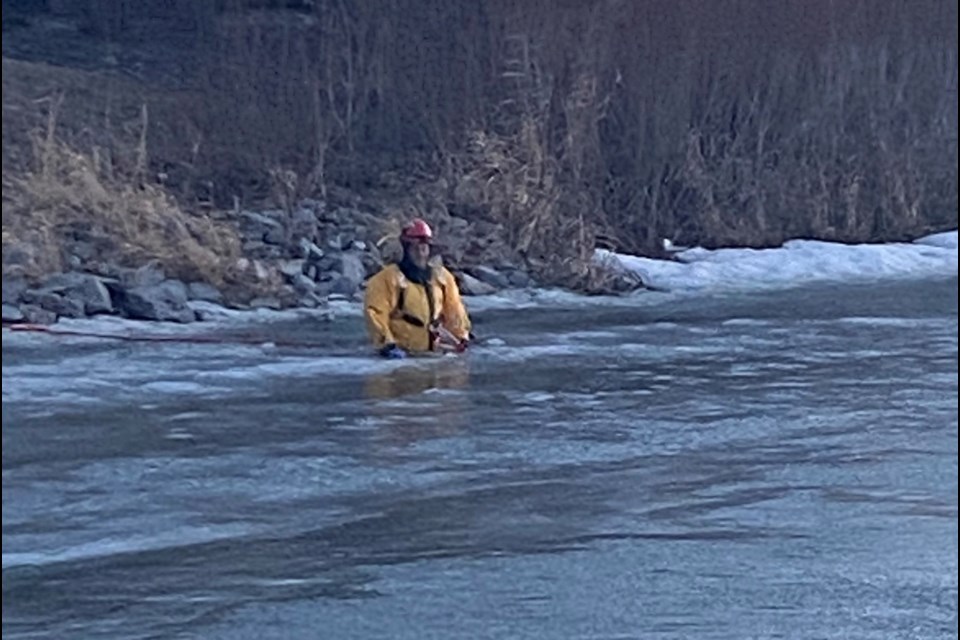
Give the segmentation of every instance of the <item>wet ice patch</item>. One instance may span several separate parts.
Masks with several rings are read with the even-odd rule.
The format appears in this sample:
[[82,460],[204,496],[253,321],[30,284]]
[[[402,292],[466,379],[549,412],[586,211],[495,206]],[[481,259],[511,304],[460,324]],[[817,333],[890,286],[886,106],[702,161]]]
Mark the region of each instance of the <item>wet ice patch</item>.
[[196,437],[194,434],[184,429],[174,428],[167,432],[163,437],[170,440],[192,440]]
[[[945,325],[947,321],[941,318],[906,318],[861,316],[838,318],[836,321],[841,323],[891,327],[900,328],[928,328],[941,327]],[[815,321],[819,323],[823,324],[827,321]]]
[[616,339],[621,337],[620,333],[614,331],[602,330],[583,330],[569,332],[561,335],[560,338],[565,341],[588,341],[598,339]]
[[546,392],[529,392],[531,393],[526,393],[521,396],[522,401],[539,404],[552,401],[555,399],[556,395]]
[[166,394],[183,394],[181,395],[193,394],[210,393],[216,391],[225,391],[225,389],[217,389],[194,382],[178,380],[157,380],[140,385],[141,389],[147,392],[154,392]]
[[[240,524],[224,524],[226,525],[182,526],[158,533],[141,533],[125,535],[109,535],[99,539],[54,549],[28,552],[4,551],[2,555],[2,567],[5,571],[10,568],[24,566],[40,566],[86,559],[157,550],[174,547],[179,547],[239,537],[250,532],[251,527]],[[8,544],[13,547],[19,546],[19,535],[5,536],[5,550]]]
[[540,358],[566,356],[594,351],[598,348],[581,344],[551,344],[547,345],[539,345],[513,346],[488,349],[477,353],[477,357],[487,358],[507,362],[517,362]]
[[721,322],[721,325],[726,326],[738,326],[749,327],[764,326],[770,324],[769,321],[749,318],[732,318]]

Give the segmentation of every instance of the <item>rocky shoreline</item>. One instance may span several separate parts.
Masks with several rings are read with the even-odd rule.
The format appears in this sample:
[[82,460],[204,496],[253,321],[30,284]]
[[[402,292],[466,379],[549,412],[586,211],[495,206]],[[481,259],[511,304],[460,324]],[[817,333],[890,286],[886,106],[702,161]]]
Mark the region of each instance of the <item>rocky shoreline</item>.
[[[396,256],[397,242],[384,232],[384,219],[364,206],[331,206],[319,200],[306,199],[287,209],[208,211],[236,229],[241,242],[240,255],[230,267],[234,277],[221,285],[202,280],[170,277],[171,270],[156,260],[137,266],[118,266],[90,239],[73,239],[62,246],[69,271],[33,279],[17,272],[16,265],[6,264],[3,282],[3,323],[52,324],[60,318],[79,318],[97,315],[114,315],[139,320],[187,323],[205,319],[189,303],[196,301],[212,302],[234,309],[324,308],[330,300],[362,300],[365,281]],[[500,239],[501,231],[496,224],[468,221],[442,212],[433,220],[441,242],[437,250],[458,281],[464,296],[491,294],[504,289],[537,287],[541,284]],[[642,287],[642,283],[624,273],[610,279],[607,293],[622,293]]]

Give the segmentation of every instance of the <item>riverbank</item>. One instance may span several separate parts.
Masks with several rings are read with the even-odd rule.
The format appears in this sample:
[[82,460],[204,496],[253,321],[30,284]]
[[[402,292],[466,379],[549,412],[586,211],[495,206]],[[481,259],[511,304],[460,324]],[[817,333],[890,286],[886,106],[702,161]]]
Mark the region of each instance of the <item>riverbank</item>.
[[[17,1],[5,7],[3,26],[3,260],[5,316],[36,322],[98,314],[182,322],[193,321],[189,302],[213,300],[232,308],[319,308],[332,299],[357,299],[364,279],[391,257],[391,236],[412,216],[424,217],[437,229],[442,256],[469,295],[539,285],[596,294],[629,292],[644,285],[635,271],[595,260],[598,249],[652,259],[675,259],[674,243],[714,250],[797,246],[799,238],[851,243],[905,242],[957,226],[955,20],[914,3],[886,14],[818,12],[706,6],[690,13],[678,5],[632,5],[613,12],[589,2],[568,11],[557,5],[393,5],[378,12],[333,1],[266,7],[261,2],[223,4]],[[567,19],[592,25],[588,43],[560,23]],[[678,48],[676,33],[714,33]],[[649,33],[641,48],[629,33]]]

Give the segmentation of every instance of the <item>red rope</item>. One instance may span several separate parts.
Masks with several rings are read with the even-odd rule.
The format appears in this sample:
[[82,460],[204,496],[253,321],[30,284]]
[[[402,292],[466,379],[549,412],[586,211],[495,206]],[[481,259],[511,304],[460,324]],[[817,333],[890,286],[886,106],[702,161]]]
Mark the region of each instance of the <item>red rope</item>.
[[277,346],[300,347],[323,347],[328,345],[318,343],[265,339],[253,337],[229,337],[209,335],[156,335],[142,334],[138,335],[101,333],[97,332],[73,330],[53,327],[46,325],[23,323],[15,323],[7,326],[11,331],[44,333],[55,336],[80,337],[138,342],[238,344],[249,344],[253,345],[270,344]]

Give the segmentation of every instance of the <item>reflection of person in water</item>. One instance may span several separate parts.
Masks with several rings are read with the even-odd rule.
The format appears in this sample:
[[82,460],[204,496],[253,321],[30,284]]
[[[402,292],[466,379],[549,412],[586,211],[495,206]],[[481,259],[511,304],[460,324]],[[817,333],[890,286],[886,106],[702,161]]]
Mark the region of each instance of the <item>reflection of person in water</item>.
[[469,406],[465,393],[469,386],[469,362],[451,357],[449,361],[426,363],[422,366],[403,366],[388,372],[369,376],[365,382],[365,393],[370,415],[382,428],[382,437],[392,444],[401,446],[425,439],[448,437],[465,428]]

